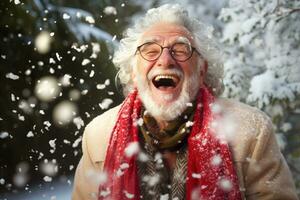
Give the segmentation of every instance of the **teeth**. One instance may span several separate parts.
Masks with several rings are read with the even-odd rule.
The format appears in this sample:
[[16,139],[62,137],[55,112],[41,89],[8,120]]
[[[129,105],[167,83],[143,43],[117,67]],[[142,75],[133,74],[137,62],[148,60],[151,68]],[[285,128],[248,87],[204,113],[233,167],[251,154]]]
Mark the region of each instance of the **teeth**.
[[156,76],[154,80],[157,81],[159,81],[161,79],[171,79],[175,82],[177,82],[178,78],[172,75],[159,75],[157,76]]

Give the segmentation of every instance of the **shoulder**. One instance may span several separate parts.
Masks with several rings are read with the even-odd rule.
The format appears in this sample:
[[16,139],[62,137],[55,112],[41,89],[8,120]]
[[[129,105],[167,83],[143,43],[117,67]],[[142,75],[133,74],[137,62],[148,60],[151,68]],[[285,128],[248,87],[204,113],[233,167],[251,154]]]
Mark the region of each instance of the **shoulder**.
[[273,126],[271,121],[267,115],[263,112],[256,108],[239,102],[234,100],[224,99],[226,98],[221,98],[216,101],[216,105],[220,108],[221,116],[220,130],[228,139],[230,145],[232,149],[234,158],[237,161],[245,161],[249,155],[253,153],[254,149],[259,145],[261,150],[265,149],[265,145],[271,140],[275,140],[275,135],[273,132]]
[[121,105],[119,105],[117,106],[112,108],[108,110],[102,114],[96,117],[86,126],[85,130],[88,131],[94,132],[96,130],[101,130],[106,127],[109,126],[113,119],[116,119],[117,115]]
[[260,110],[257,108],[238,101],[236,100],[224,98],[218,98],[216,101],[216,103],[220,105],[224,110],[228,112],[232,112],[236,115],[247,115],[247,117],[253,115],[256,117],[259,117],[264,119],[264,120],[268,119],[268,118],[265,113]]
[[290,171],[277,143],[271,120],[261,111],[257,109],[235,101],[224,99],[218,100],[220,106],[229,117],[232,117],[231,126],[228,130],[233,132],[233,136],[229,142],[237,174],[239,178],[239,183],[241,187],[246,189],[241,193],[244,193],[247,199],[297,199],[296,192]]
[[107,145],[109,141],[110,135],[115,124],[120,107],[120,105],[110,109],[102,114],[96,117],[86,126],[83,137],[83,151],[87,151],[88,152],[85,152],[89,154],[92,161],[95,162],[103,161],[105,158],[105,156]]
[[216,100],[216,105],[218,105],[219,106],[222,113],[225,117],[232,117],[235,121],[233,122],[240,125],[247,126],[258,127],[262,125],[268,125],[272,124],[268,116],[263,112],[257,108],[248,105],[234,100],[224,98],[220,98]]

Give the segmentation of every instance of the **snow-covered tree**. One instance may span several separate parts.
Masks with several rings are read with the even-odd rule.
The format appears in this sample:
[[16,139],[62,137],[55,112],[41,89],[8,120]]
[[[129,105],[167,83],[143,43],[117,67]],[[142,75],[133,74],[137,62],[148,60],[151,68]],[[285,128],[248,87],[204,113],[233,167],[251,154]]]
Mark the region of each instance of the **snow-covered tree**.
[[275,126],[280,145],[287,158],[290,165],[296,176],[298,184],[300,180],[299,173],[296,169],[300,166],[299,157],[296,152],[299,152],[300,136],[295,131],[291,131],[293,124],[290,123],[292,115],[298,114],[299,120],[300,95],[300,1],[268,0],[259,0],[245,1],[230,0],[225,8],[220,12],[220,18],[224,23],[221,41],[225,45],[225,80],[224,78],[225,89],[224,96],[236,98],[249,104],[254,105],[263,110],[270,116]]

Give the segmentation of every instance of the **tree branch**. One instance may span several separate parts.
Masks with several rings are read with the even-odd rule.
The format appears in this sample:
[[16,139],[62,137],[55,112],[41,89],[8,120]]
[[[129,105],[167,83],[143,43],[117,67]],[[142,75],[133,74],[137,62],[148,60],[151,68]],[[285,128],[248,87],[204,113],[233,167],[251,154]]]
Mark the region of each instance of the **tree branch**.
[[278,22],[284,18],[285,18],[292,14],[292,13],[299,12],[300,12],[300,8],[294,8],[292,9],[291,9],[288,11],[280,15],[280,17],[279,17],[274,21]]

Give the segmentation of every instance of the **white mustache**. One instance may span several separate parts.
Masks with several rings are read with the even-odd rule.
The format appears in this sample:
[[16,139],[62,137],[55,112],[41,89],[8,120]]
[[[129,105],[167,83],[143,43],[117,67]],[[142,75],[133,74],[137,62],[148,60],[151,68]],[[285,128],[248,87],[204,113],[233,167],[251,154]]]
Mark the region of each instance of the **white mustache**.
[[179,77],[181,79],[183,77],[183,73],[182,70],[181,70],[177,68],[173,68],[165,70],[163,70],[160,68],[155,68],[153,69],[148,73],[147,78],[148,80],[152,80],[155,76],[160,75],[175,75]]

